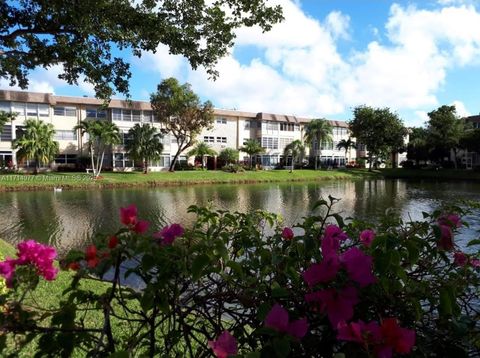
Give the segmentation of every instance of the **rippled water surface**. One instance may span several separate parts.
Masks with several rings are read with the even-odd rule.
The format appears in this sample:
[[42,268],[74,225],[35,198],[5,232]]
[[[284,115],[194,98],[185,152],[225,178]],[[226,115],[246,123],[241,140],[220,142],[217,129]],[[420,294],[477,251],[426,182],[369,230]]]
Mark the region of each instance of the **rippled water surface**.
[[[28,238],[32,238],[55,245],[62,252],[70,248],[85,246],[91,237],[98,233],[112,232],[119,226],[118,209],[133,202],[138,206],[140,216],[150,221],[154,228],[160,228],[163,222],[180,222],[186,225],[193,220],[193,215],[186,212],[190,204],[205,205],[212,203],[213,207],[238,211],[261,209],[281,214],[285,219],[287,224],[293,224],[301,220],[304,215],[308,214],[314,202],[329,195],[343,199],[336,207],[346,215],[367,218],[374,218],[389,208],[393,208],[405,218],[420,219],[422,211],[428,211],[443,203],[459,199],[480,200],[480,183],[455,181],[449,182],[442,182],[391,180],[360,180],[358,181],[329,181],[310,183],[188,186],[182,187],[75,191],[53,192],[54,191],[0,193],[0,237],[12,243]],[[462,239],[477,237],[480,226],[480,213],[477,212],[466,219],[473,224],[469,229],[464,229]]]

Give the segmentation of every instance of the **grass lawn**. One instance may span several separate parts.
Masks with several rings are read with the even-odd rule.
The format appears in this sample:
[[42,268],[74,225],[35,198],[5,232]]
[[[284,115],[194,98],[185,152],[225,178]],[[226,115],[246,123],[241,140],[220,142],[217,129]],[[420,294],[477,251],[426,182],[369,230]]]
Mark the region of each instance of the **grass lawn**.
[[56,172],[36,175],[8,174],[0,174],[0,191],[11,191],[51,189],[55,187],[61,187],[65,189],[84,188],[107,188],[137,186],[155,186],[228,183],[284,182],[291,181],[309,181],[335,179],[351,179],[363,177],[367,175],[376,175],[363,170],[295,170],[292,174],[287,170],[264,170],[260,171],[247,171],[240,173],[229,173],[221,171],[178,171],[173,173],[165,172],[154,172],[146,175],[138,172],[121,173],[117,172],[107,172],[102,174],[102,179],[93,181],[86,173],[60,173]]

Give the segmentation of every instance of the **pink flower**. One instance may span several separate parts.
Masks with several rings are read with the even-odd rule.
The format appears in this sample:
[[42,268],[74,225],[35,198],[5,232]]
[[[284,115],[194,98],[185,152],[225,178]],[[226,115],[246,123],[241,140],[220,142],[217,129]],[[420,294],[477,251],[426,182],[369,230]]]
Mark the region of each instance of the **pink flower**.
[[457,266],[464,267],[468,262],[468,256],[462,252],[459,251],[454,253],[454,262]]
[[165,227],[159,232],[156,233],[152,236],[156,239],[162,239],[161,242],[162,245],[171,245],[175,239],[176,237],[180,237],[184,234],[184,230],[182,226],[179,224],[172,224],[172,225]]
[[368,323],[364,323],[361,319],[360,321],[347,324],[344,322],[339,323],[337,327],[338,330],[337,339],[341,340],[354,342],[362,344],[366,349],[368,345],[375,345],[380,343],[382,339],[380,327],[377,322],[373,321]]
[[341,228],[336,225],[332,224],[330,224],[325,228],[324,237],[331,237],[335,238],[340,241],[343,241],[349,238],[347,235]]
[[348,250],[340,256],[340,260],[344,265],[351,280],[355,281],[362,287],[368,286],[368,285],[376,282],[376,279],[372,272],[373,268],[373,258],[370,256],[365,254],[358,248],[355,247]]
[[453,250],[454,246],[453,241],[453,233],[451,227],[446,225],[439,225],[441,235],[438,243],[438,247],[444,250],[449,251]]
[[7,258],[8,259],[0,263],[0,274],[6,281],[6,283],[7,287],[11,288],[12,286],[12,281],[14,276],[16,263],[16,260]]
[[90,268],[95,268],[100,262],[100,260],[97,255],[97,249],[95,245],[88,245],[85,251],[85,259],[87,262],[87,266]]
[[471,259],[470,262],[473,268],[474,267],[480,267],[480,260],[478,259]]
[[340,262],[338,256],[334,255],[324,258],[320,263],[312,264],[303,274],[303,278],[310,288],[319,283],[324,283],[329,282],[335,278],[340,268]]
[[326,312],[329,319],[333,327],[337,327],[340,322],[344,322],[350,320],[353,316],[354,307],[358,302],[358,296],[357,291],[354,287],[350,286],[338,291],[333,288],[331,288],[311,293],[305,295],[306,302],[318,305],[319,308],[322,312]]
[[285,227],[282,231],[281,235],[284,239],[288,240],[292,240],[294,237],[294,233],[292,229],[288,227]]
[[110,237],[108,244],[108,248],[110,249],[114,249],[119,243],[119,241],[117,237],[115,236],[111,236],[113,237]]
[[232,355],[236,355],[238,351],[237,346],[237,342],[234,336],[232,336],[229,332],[225,330],[215,341],[208,341],[208,346],[212,349],[214,353],[217,358],[226,358]]
[[368,230],[363,230],[360,234],[359,239],[360,237],[360,241],[364,246],[369,247],[370,247],[376,235],[374,231],[370,229],[366,229]]
[[456,214],[445,214],[438,218],[437,222],[438,220],[439,225],[444,225],[449,226],[453,228],[454,227],[458,228],[462,226],[462,222],[460,217]]
[[289,316],[287,310],[280,305],[279,304],[275,304],[267,315],[267,316],[264,322],[265,326],[277,331],[281,333],[286,333],[295,338],[300,339],[304,337],[308,330],[308,324],[306,318],[300,319],[289,323]]
[[55,249],[47,245],[44,245],[33,240],[27,240],[17,244],[17,259],[8,259],[5,261],[0,263],[0,274],[6,279],[8,287],[11,287],[13,278],[15,273],[16,266],[23,265],[29,265],[34,267],[38,275],[42,276],[46,280],[50,281],[55,279],[59,270],[54,267],[54,260],[57,254]]
[[145,233],[148,229],[150,224],[149,222],[144,220],[139,220],[134,226],[132,230],[137,233],[140,234]]
[[388,318],[388,319],[384,319],[381,325],[381,331],[384,342],[384,349],[386,345],[386,353],[385,357],[388,357],[388,352],[389,348],[397,353],[402,354],[409,354],[415,343],[415,331],[408,329],[400,327],[396,318]]
[[131,226],[136,224],[137,220],[137,209],[136,205],[132,204],[125,208],[120,208],[120,218],[122,223],[127,226]]

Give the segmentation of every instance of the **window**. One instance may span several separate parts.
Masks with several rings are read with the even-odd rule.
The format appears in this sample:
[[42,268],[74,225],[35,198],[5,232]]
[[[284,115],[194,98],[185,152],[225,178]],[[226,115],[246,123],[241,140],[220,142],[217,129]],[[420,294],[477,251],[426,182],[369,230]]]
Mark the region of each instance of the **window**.
[[23,103],[13,103],[13,107],[12,111],[13,113],[17,113],[20,116],[25,116],[25,104]]
[[480,129],[480,122],[474,122],[473,124],[473,128],[476,129]]
[[227,143],[227,137],[216,137],[216,142],[219,143]]
[[56,139],[54,140],[63,140],[76,141],[77,139],[77,133],[71,130],[56,130],[54,138]]
[[278,138],[266,137],[262,137],[262,146],[263,148],[272,149],[278,149]]
[[284,148],[289,144],[293,142],[293,138],[280,138],[280,149],[283,149]]
[[170,156],[161,156],[159,160],[157,161],[153,161],[150,165],[150,166],[157,167],[169,167],[171,163]]
[[39,104],[38,107],[38,115],[41,117],[48,117],[49,115],[49,109],[50,109],[49,105],[41,104]]
[[129,159],[125,153],[114,153],[113,156],[114,162],[114,167],[121,168],[129,167],[133,167],[133,161]]
[[12,159],[13,157],[11,152],[0,152],[0,167],[13,167],[13,163]]
[[106,118],[106,111],[98,108],[87,108],[86,111],[86,117],[89,118]]
[[132,111],[130,110],[122,110],[122,120],[125,121],[132,121]]
[[137,121],[139,122],[141,121],[142,113],[141,111],[137,110],[133,110],[132,113],[132,119],[133,121]]
[[13,140],[12,139],[12,127],[10,123],[4,125],[3,130],[0,134],[0,141],[4,141],[4,142]]
[[59,154],[55,159],[55,163],[58,164],[76,164],[77,159],[77,155],[75,154]]
[[294,131],[295,126],[294,125],[293,123],[280,123],[280,131]]
[[331,141],[321,141],[321,148],[319,149],[324,150],[333,150],[334,146],[333,148],[334,143]]
[[10,113],[11,109],[10,103],[8,102],[6,102],[0,101],[0,112],[5,112]]
[[204,136],[204,142],[210,143],[214,143],[215,141],[215,137],[211,136]]
[[55,107],[54,108],[54,115],[61,116],[76,116],[76,108],[74,107],[67,107],[61,106],[57,106]]
[[37,117],[37,116],[38,111],[37,104],[27,104],[27,115],[28,117],[32,116]]
[[126,132],[122,133],[122,144],[125,145],[132,141],[133,138],[130,133]]
[[251,123],[248,119],[247,121],[246,119],[244,129],[250,129],[251,125]]
[[221,117],[217,117],[216,119],[216,123],[219,124],[227,124],[227,122],[226,118]]
[[121,121],[122,119],[122,110],[120,109],[112,109],[112,120],[116,120]]
[[279,128],[279,123],[275,122],[263,122],[262,129],[269,131],[277,131]]
[[153,112],[151,111],[143,111],[143,121],[146,122],[152,122],[152,120]]

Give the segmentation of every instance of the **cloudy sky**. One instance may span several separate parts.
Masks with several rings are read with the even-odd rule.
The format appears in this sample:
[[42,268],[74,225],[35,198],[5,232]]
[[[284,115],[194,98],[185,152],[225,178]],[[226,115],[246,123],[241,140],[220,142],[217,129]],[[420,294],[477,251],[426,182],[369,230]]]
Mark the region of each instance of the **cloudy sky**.
[[[216,107],[257,112],[268,112],[346,120],[351,118],[352,108],[361,104],[389,108],[398,112],[408,125],[422,125],[428,112],[443,104],[455,104],[460,115],[480,113],[480,0],[424,0],[400,1],[376,0],[273,0],[283,6],[285,21],[263,35],[257,28],[240,29],[230,55],[220,61],[217,68],[221,75],[216,81],[210,80],[203,69],[192,71],[184,58],[170,55],[166,47],[159,47],[156,54],[146,53],[139,59],[124,55],[132,64],[131,94],[133,99],[146,100],[163,78],[173,76],[184,82],[189,82],[202,98],[211,100]],[[52,92],[63,95],[93,95],[92,88],[88,83],[73,88],[56,78],[60,69],[55,67],[48,71],[40,70],[33,72],[30,90]]]

